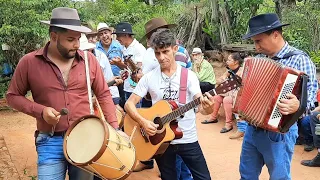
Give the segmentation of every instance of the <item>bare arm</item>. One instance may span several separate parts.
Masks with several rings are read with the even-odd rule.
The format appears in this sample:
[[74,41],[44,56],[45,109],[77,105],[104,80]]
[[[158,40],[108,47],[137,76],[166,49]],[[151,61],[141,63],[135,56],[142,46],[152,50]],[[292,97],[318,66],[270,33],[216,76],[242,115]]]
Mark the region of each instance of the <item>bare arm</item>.
[[139,114],[135,105],[141,100],[141,97],[133,93],[132,93],[125,105],[125,109],[132,119],[136,121],[139,125],[143,127],[148,135],[152,136],[156,134],[156,132],[158,125],[153,123],[153,121],[148,120],[143,117]]

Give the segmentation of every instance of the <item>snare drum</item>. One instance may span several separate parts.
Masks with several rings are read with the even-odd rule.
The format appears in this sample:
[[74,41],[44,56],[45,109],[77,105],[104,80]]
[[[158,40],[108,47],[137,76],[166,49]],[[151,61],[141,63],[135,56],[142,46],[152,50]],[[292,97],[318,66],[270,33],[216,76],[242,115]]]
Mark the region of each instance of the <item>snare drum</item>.
[[68,162],[78,167],[100,176],[103,179],[124,179],[129,176],[136,162],[135,149],[132,143],[126,138],[120,135],[108,124],[96,116],[90,115],[81,118],[72,124],[66,133],[64,140],[64,147],[63,145],[64,154]]

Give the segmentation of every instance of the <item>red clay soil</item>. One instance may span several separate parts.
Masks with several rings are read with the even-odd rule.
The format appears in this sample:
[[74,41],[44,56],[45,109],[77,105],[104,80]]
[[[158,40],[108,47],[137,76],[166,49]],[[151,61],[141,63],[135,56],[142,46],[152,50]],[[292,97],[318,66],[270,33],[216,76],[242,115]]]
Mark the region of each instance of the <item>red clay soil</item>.
[[[220,134],[219,131],[223,126],[223,122],[221,121],[217,124],[210,124],[204,125],[199,122],[209,117],[203,116],[198,114],[197,119],[197,125],[199,140],[207,162],[211,175],[212,179],[225,180],[234,180],[240,178],[238,167],[242,140],[230,140],[228,137],[234,132],[230,132],[226,134]],[[35,119],[22,113],[7,111],[0,111],[0,133],[3,135],[10,153],[12,160],[16,167],[21,178],[25,180],[30,180],[32,176],[36,176],[36,154],[33,135],[35,128]],[[318,180],[320,176],[320,168],[310,168],[300,165],[300,160],[313,158],[316,154],[315,150],[307,153],[303,151],[303,146],[297,146],[296,145],[292,163],[292,180]],[[131,174],[127,180],[154,180],[158,179],[158,168],[153,169]],[[259,179],[265,180],[270,179],[265,166]],[[12,177],[10,179],[16,179]]]

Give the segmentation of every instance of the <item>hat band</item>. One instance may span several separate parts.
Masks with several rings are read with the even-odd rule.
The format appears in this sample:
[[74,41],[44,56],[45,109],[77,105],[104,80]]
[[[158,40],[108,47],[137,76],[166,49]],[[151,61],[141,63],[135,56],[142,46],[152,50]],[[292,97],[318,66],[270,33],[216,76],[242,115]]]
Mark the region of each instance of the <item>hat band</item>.
[[280,25],[282,24],[278,21],[273,22],[272,24],[265,26],[257,28],[252,28],[251,31],[255,31],[254,32],[267,29],[275,27],[279,25]]
[[51,19],[50,22],[50,24],[54,24],[58,25],[56,24],[64,25],[68,25],[81,26],[81,22],[80,20],[72,19]]

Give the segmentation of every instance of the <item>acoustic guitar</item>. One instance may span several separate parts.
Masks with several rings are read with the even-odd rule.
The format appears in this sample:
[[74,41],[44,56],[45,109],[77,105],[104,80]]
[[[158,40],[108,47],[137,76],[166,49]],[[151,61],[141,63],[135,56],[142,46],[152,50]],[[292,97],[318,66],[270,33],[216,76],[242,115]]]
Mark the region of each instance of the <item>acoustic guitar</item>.
[[[151,159],[154,155],[161,154],[165,151],[169,144],[172,140],[182,138],[183,134],[178,127],[178,123],[176,120],[176,118],[180,117],[186,112],[196,107],[200,104],[200,98],[198,98],[180,107],[173,101],[160,100],[150,108],[138,108],[138,113],[143,117],[148,120],[152,121],[159,126],[155,135],[153,136],[148,136],[143,128],[134,120],[127,114],[124,119],[124,129],[125,133],[131,137],[131,140],[136,149],[136,153],[137,159],[141,161],[145,161]],[[210,95],[215,95],[223,93],[241,87],[241,78],[238,76],[233,76],[233,77],[218,85],[216,88],[209,91]]]

